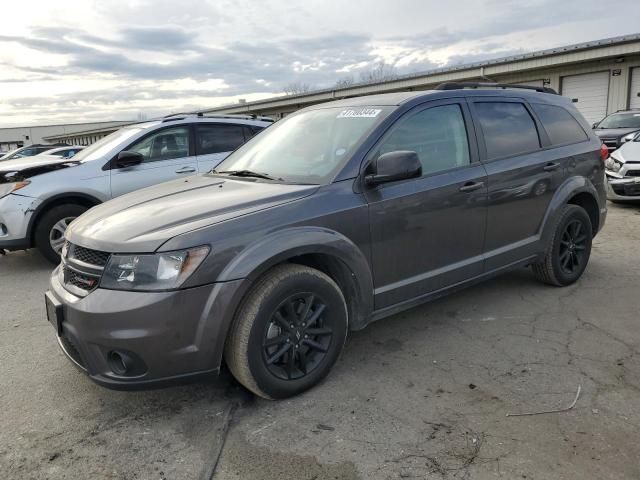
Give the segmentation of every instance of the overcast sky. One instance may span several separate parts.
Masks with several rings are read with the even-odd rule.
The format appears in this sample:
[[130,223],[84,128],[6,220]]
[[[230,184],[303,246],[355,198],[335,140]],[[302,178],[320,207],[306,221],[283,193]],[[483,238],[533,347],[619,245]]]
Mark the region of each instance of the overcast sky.
[[631,33],[640,32],[640,1],[534,0],[431,1],[427,0],[307,0],[303,2],[279,0],[131,0],[127,1],[57,0],[5,0],[0,8],[0,126],[130,119],[142,114],[150,117],[171,112],[211,107],[244,99],[249,101],[281,94],[285,85],[300,81],[317,88],[330,87],[341,78],[357,79],[382,61],[394,66],[398,73],[407,73]]

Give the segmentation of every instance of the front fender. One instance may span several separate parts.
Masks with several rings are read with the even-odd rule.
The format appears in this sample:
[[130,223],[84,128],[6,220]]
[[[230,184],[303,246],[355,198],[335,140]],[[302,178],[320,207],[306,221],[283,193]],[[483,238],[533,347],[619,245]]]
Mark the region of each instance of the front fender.
[[348,270],[352,286],[350,307],[350,329],[357,330],[365,327],[370,320],[373,309],[373,280],[366,257],[354,243],[340,233],[322,227],[295,227],[275,232],[247,246],[222,270],[215,281],[216,286],[205,308],[201,330],[208,333],[209,342],[215,345],[216,358],[213,363],[218,366],[221,362],[228,332],[240,303],[256,280],[272,267],[294,257],[307,254],[318,254],[327,255],[343,263]]
[[541,238],[541,245],[547,245],[551,241],[556,221],[563,207],[568,203],[571,198],[580,193],[586,192],[592,196],[599,206],[599,198],[597,190],[591,181],[587,178],[583,176],[574,176],[566,179],[556,191],[548,207],[542,223]]
[[216,281],[225,282],[242,279],[250,284],[272,267],[291,258],[307,254],[317,254],[326,255],[342,262],[348,269],[355,288],[354,293],[357,297],[357,310],[353,319],[351,328],[358,328],[364,325],[370,316],[373,308],[373,280],[367,259],[360,249],[349,239],[338,232],[320,227],[305,226],[290,228],[278,231],[259,240],[248,246],[236,256],[222,271]]

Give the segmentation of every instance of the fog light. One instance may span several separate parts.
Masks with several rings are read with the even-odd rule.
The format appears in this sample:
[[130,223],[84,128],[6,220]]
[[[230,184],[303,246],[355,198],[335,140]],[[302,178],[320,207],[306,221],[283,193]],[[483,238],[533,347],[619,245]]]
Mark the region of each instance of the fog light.
[[134,365],[133,360],[126,354],[122,352],[114,351],[110,351],[107,357],[108,362],[109,366],[113,372],[117,375],[123,376],[131,372]]

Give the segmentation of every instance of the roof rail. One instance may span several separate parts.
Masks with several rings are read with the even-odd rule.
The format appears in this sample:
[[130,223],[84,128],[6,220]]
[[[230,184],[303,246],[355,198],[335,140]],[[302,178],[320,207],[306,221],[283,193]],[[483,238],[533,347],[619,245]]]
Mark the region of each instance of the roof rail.
[[510,88],[531,90],[543,93],[546,93],[558,95],[558,93],[553,89],[549,87],[539,87],[528,85],[510,84],[486,82],[444,82],[435,87],[435,90],[453,90],[469,88],[473,89],[482,88],[497,88],[506,89]]
[[191,117],[197,118],[226,119],[233,119],[256,120],[270,122],[275,122],[272,118],[264,116],[260,116],[253,114],[213,114],[209,115],[202,112],[192,112],[188,113],[176,113],[162,117],[161,121],[163,122],[176,121]]

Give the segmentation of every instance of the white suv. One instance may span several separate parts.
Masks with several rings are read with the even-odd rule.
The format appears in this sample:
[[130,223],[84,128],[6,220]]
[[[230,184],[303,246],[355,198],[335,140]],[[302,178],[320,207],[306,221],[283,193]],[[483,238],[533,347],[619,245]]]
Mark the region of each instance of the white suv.
[[164,119],[130,125],[113,133],[80,152],[71,159],[56,161],[12,160],[0,163],[0,250],[16,250],[37,247],[47,259],[57,264],[64,241],[64,233],[70,222],[91,207],[115,197],[138,189],[200,172],[204,173],[214,168],[232,151],[272,123],[270,119],[245,116],[225,116],[175,115]]

